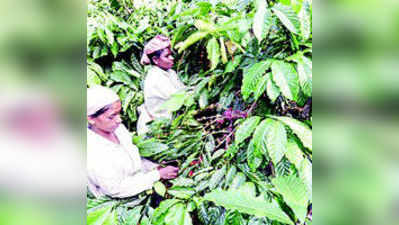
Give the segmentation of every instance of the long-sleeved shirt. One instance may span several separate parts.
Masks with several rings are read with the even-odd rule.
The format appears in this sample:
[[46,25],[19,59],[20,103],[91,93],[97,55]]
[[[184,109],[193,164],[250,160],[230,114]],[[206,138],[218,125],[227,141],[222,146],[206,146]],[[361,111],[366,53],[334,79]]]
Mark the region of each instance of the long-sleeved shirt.
[[136,195],[144,190],[151,189],[154,183],[160,179],[159,173],[156,169],[157,164],[151,162],[145,159],[141,159],[138,150],[136,146],[132,144],[132,138],[125,126],[121,124],[116,130],[115,133],[121,143],[119,144],[112,142],[88,129],[87,138],[87,152],[88,186],[90,191],[97,197],[106,195],[111,197],[120,198],[128,197]]
[[166,109],[162,109],[162,105],[174,94],[179,91],[185,88],[184,84],[180,81],[175,71],[171,70],[166,71],[156,66],[152,66],[147,75],[144,82],[144,104],[139,107],[140,116],[137,124],[137,128],[138,134],[145,134],[148,130],[147,123],[157,118],[171,118],[171,113]]

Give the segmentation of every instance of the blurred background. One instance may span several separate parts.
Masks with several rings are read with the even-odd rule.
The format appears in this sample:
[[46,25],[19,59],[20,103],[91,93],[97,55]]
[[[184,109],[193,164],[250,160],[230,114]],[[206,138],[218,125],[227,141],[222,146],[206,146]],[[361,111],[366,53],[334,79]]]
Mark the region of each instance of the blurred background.
[[72,0],[2,0],[0,10],[0,147],[2,153],[0,160],[0,224],[21,225],[32,225],[85,224],[85,198],[86,194],[85,165],[85,148],[86,122],[85,118],[86,82],[85,48],[86,44],[86,18],[87,6],[84,1]]
[[[0,84],[0,149],[5,153],[0,158],[0,224],[33,225],[84,224],[86,211],[85,148],[86,123],[85,119],[86,83],[86,2],[76,0],[33,0],[29,1],[15,0],[3,0],[0,9]],[[399,219],[399,157],[397,141],[399,137],[399,74],[397,70],[399,62],[399,0],[344,0],[338,1],[316,1],[313,20],[315,52],[313,60],[315,65],[313,122],[315,151],[314,166],[314,224],[320,225],[351,224],[396,224]]]
[[314,105],[313,140],[315,148],[313,173],[314,219],[313,224],[321,225],[356,224],[399,224],[399,150],[398,146],[399,130],[399,50],[399,0],[348,0],[346,1],[315,1],[313,13],[314,49],[313,57],[315,79],[314,80]]

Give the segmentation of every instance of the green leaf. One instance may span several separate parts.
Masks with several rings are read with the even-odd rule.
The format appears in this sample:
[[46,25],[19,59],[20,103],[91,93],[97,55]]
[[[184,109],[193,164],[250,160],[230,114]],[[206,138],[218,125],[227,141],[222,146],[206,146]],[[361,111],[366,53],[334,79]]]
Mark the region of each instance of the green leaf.
[[204,31],[210,33],[215,32],[217,28],[215,24],[212,22],[206,21],[201,19],[194,21],[194,26],[200,31]]
[[269,77],[269,79],[267,79],[267,84],[266,91],[269,98],[272,102],[276,102],[274,101],[279,97],[280,93],[280,90],[276,84],[274,83],[273,78],[271,73],[268,73]]
[[189,213],[189,209],[187,207],[184,212],[182,217],[181,217],[179,225],[192,225],[192,221],[191,217]]
[[235,141],[236,145],[240,144],[241,143],[252,134],[256,127],[259,123],[261,119],[259,116],[252,116],[254,117],[247,118],[243,123],[239,125],[236,132],[235,133]]
[[137,86],[134,84],[130,77],[126,72],[118,71],[113,71],[110,76],[111,79],[117,82],[121,82],[127,85],[135,90],[138,90]]
[[251,93],[253,93],[258,83],[265,72],[270,66],[271,65],[271,61],[269,60],[265,60],[252,65],[249,69],[244,72],[243,79],[242,87],[241,88],[241,92],[243,96],[244,100],[248,99]]
[[218,42],[216,38],[213,38],[209,40],[207,44],[207,51],[208,59],[209,59],[211,63],[211,67],[210,70],[214,70],[217,66],[219,63],[220,57],[219,46]]
[[239,55],[234,57],[234,60],[229,61],[227,65],[226,66],[224,73],[228,73],[233,72],[240,63],[241,63],[242,55]]
[[221,37],[219,38],[220,46],[220,50],[222,58],[222,63],[225,64],[226,64],[228,60],[227,57],[226,49],[224,43],[223,37]]
[[89,211],[87,215],[87,224],[90,225],[101,225],[106,224],[103,222],[107,221],[109,216],[112,216],[111,213],[113,205],[112,204],[106,207],[101,207],[92,211]]
[[224,187],[228,187],[233,180],[234,176],[235,177],[237,170],[236,166],[232,165],[231,166],[226,175]]
[[286,150],[287,148],[286,154],[285,154],[288,160],[295,165],[298,170],[301,166],[302,160],[304,159],[303,154],[297,143],[291,138],[292,139],[288,139],[287,145]]
[[170,96],[172,97],[161,105],[161,109],[166,109],[171,112],[173,112],[178,110],[183,106],[187,96],[185,91],[180,91]]
[[300,21],[300,28],[302,35],[303,36],[305,40],[309,39],[311,31],[311,4],[310,0],[303,0],[301,9],[298,16]]
[[169,149],[169,147],[165,144],[158,142],[153,139],[148,139],[150,140],[147,140],[137,144],[137,148],[138,147],[140,152],[140,156],[144,157],[148,157],[159,154]]
[[168,194],[173,196],[177,198],[184,199],[188,199],[192,197],[195,193],[195,190],[193,188],[185,187],[173,187],[167,190]]
[[255,145],[254,147],[262,151],[264,153],[262,154],[267,154],[266,139],[266,135],[268,131],[269,126],[266,120],[263,120],[257,127],[253,135],[253,137],[251,141]]
[[248,165],[250,168],[252,172],[256,172],[257,169],[261,164],[263,160],[263,158],[262,153],[260,149],[255,147],[255,145],[253,139],[252,139],[249,144],[248,146],[247,153],[247,159]]
[[312,96],[312,61],[308,58],[304,56],[303,56],[298,60],[297,69],[299,78],[299,82],[303,91],[306,96]]
[[303,159],[299,168],[299,175],[302,180],[305,184],[307,188],[307,192],[309,200],[313,199],[312,198],[312,166],[311,162],[307,159],[305,157],[304,161]]
[[185,209],[185,205],[182,203],[178,203],[170,208],[167,213],[164,220],[164,224],[168,224],[181,225],[180,221],[184,215]]
[[189,36],[186,40],[177,44],[176,44],[175,48],[177,48],[179,54],[184,50],[190,46],[208,35],[208,32],[198,31]]
[[119,50],[119,46],[117,42],[114,42],[111,47],[111,51],[114,57],[115,59],[118,54]]
[[95,72],[90,69],[88,69],[87,72],[87,85],[90,87],[94,85],[99,85],[101,84],[101,80],[100,79]]
[[291,129],[302,142],[304,146],[310,150],[312,150],[312,132],[310,128],[308,126],[301,122],[295,119],[288,117],[272,117],[279,120],[291,128]]
[[268,75],[263,76],[261,79],[260,79],[256,85],[254,93],[254,96],[255,100],[259,100],[257,99],[265,92],[267,85],[267,83],[269,79]]
[[256,1],[257,5],[256,6],[257,10],[254,16],[253,22],[253,26],[252,26],[255,37],[258,39],[258,42],[261,42],[266,36],[271,25],[271,19],[272,17],[271,12],[268,8],[267,10],[267,5],[266,0],[260,0]]
[[201,109],[204,109],[208,104],[208,94],[209,96],[207,89],[204,89],[201,93],[200,98],[199,96],[199,100],[198,102]]
[[275,13],[285,27],[290,31],[296,34],[300,33],[299,32],[300,25],[298,17],[294,10],[293,10],[291,6],[284,5],[280,3],[278,3],[272,7],[273,12]]
[[266,130],[267,130],[266,137],[266,144],[268,153],[272,160],[275,166],[282,159],[286,151],[287,137],[286,131],[284,125],[278,121],[269,118],[265,120],[267,125]]
[[241,172],[238,172],[234,178],[229,188],[230,189],[236,189],[240,187],[241,185],[245,183],[246,179],[245,175]]
[[175,179],[171,180],[171,183],[175,186],[190,187],[195,185],[195,183],[193,179],[186,178],[181,176],[180,176]]
[[220,169],[218,170],[214,173],[209,181],[209,187],[211,190],[218,186],[222,180],[226,172],[226,167],[225,165]]
[[274,61],[272,65],[273,80],[277,85],[280,89],[283,95],[287,98],[291,100],[297,101],[298,100],[299,90],[298,77],[296,72],[292,64],[287,63],[283,61]]
[[[139,222],[141,215],[141,211],[143,207],[144,206],[138,206],[133,209],[128,211],[128,215],[126,219],[123,224],[124,225],[137,224]],[[115,225],[117,224],[113,224],[111,225]]]
[[205,200],[211,201],[218,205],[222,206],[227,209],[236,210],[242,213],[253,215],[260,217],[268,217],[269,219],[276,220],[280,222],[289,224],[293,224],[289,218],[280,208],[276,202],[268,202],[262,197],[253,197],[250,193],[246,193],[239,190],[230,190],[226,191],[220,190],[215,190],[206,194],[204,197]]
[[294,175],[290,175],[292,176],[278,177],[272,180],[272,182],[276,188],[279,193],[283,196],[284,200],[288,205],[292,209],[299,220],[303,222],[306,216],[307,212],[308,200],[307,193],[307,189],[305,185],[300,178]]
[[174,199],[168,199],[163,201],[162,201],[158,207],[159,208],[156,208],[152,216],[151,220],[151,224],[155,225],[160,224],[160,225],[163,224],[166,214],[171,207],[181,201],[182,200]]
[[164,184],[162,182],[158,181],[159,182],[154,183],[153,187],[154,187],[155,192],[159,194],[160,196],[164,196],[166,192],[166,188]]

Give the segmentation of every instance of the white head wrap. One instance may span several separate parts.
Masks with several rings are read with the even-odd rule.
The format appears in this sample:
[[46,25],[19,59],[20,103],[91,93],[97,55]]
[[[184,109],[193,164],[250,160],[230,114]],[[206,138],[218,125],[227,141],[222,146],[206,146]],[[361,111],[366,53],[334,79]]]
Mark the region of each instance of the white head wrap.
[[87,115],[91,115],[95,113],[103,107],[113,103],[116,101],[120,100],[118,95],[109,88],[104,87],[102,86],[96,85],[88,89],[87,94]]

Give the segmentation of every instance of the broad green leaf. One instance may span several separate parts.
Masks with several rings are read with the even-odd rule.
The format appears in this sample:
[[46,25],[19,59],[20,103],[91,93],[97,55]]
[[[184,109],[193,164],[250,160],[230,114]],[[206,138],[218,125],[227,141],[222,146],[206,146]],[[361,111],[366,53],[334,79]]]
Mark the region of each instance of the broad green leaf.
[[311,4],[310,0],[304,0],[302,4],[302,6],[298,16],[300,21],[300,27],[301,33],[305,40],[309,39],[311,31],[311,11],[310,6],[311,8]]
[[236,145],[240,144],[241,143],[253,133],[251,132],[253,132],[260,121],[261,118],[257,116],[252,116],[254,117],[247,118],[243,123],[239,125],[236,132],[235,133],[235,141]]
[[220,169],[218,170],[214,173],[209,181],[209,187],[211,190],[218,186],[222,180],[226,172],[226,167],[225,165]]
[[311,162],[307,159],[305,158],[301,163],[299,170],[299,175],[302,180],[305,184],[307,188],[307,191],[308,197],[311,201],[312,197],[312,166]]
[[193,179],[186,178],[181,176],[180,176],[175,179],[171,180],[171,183],[175,186],[189,187],[194,186],[195,183]]
[[258,148],[256,148],[254,143],[253,138],[248,145],[247,154],[247,159],[248,165],[250,168],[252,172],[256,172],[256,170],[261,164],[263,160],[263,156],[261,150]]
[[118,54],[119,50],[119,46],[117,42],[114,42],[110,48],[111,48],[111,51],[114,57],[115,59]]
[[301,166],[302,160],[304,159],[303,154],[297,143],[291,138],[292,139],[288,139],[287,145],[286,150],[287,148],[286,154],[285,154],[288,160],[295,165],[298,170]]
[[220,49],[222,61],[223,64],[226,64],[228,60],[227,57],[226,49],[225,46],[224,42],[223,37],[220,37],[219,39],[220,45]]
[[170,96],[172,97],[161,105],[161,109],[166,109],[171,112],[173,112],[178,110],[183,106],[187,96],[185,91],[180,91]]
[[210,33],[215,32],[216,28],[217,29],[216,25],[212,22],[206,21],[201,19],[194,21],[194,26],[200,31],[204,31]]
[[207,51],[208,59],[209,59],[211,63],[211,67],[210,70],[214,70],[217,66],[219,63],[220,58],[219,45],[217,40],[215,39],[217,38],[213,38],[209,40],[207,44]]
[[267,5],[266,0],[256,0],[257,4],[256,8],[257,8],[253,21],[253,26],[252,26],[255,37],[258,39],[258,42],[261,42],[266,36],[271,25],[271,20],[272,16],[271,12],[268,8],[267,10]]
[[230,60],[226,66],[224,73],[229,73],[234,71],[241,62],[242,56],[243,55],[237,55],[239,56],[235,56],[231,61]]
[[87,217],[87,224],[90,225],[103,225],[104,223],[107,219],[110,216],[113,205],[110,205],[106,207],[101,207],[98,209],[92,210],[88,212]]
[[280,208],[276,202],[269,202],[265,201],[263,197],[254,197],[249,193],[245,193],[238,190],[230,190],[226,191],[220,190],[215,190],[206,194],[204,197],[205,200],[211,201],[218,205],[222,206],[227,209],[236,210],[242,213],[253,215],[260,217],[268,217],[269,219],[276,220],[283,223],[289,224],[293,224],[289,218]]
[[185,209],[185,205],[182,203],[178,203],[170,208],[167,213],[164,220],[164,224],[168,224],[181,225],[181,223],[180,222],[184,215]]
[[228,187],[233,180],[236,174],[237,170],[236,166],[232,165],[231,166],[226,175],[224,187]]
[[268,132],[269,125],[268,124],[266,120],[263,120],[257,127],[254,132],[252,140],[251,140],[257,149],[261,150],[263,154],[267,154],[266,139],[266,135]]
[[151,224],[155,225],[158,224],[163,224],[166,214],[171,207],[181,201],[177,199],[166,199],[168,200],[163,200],[158,207],[159,208],[156,208],[151,218]]
[[290,207],[294,212],[297,217],[301,222],[305,219],[307,212],[308,200],[307,193],[307,189],[305,185],[300,178],[294,175],[290,175],[292,176],[278,177],[272,180],[272,182],[276,188],[279,193],[283,196],[284,200]]
[[[138,206],[133,209],[128,211],[128,215],[126,219],[123,224],[124,225],[137,224],[139,222],[141,215],[141,211],[143,207],[144,206]],[[115,225],[117,224],[113,224],[111,225]]]
[[241,88],[241,92],[243,96],[244,100],[248,99],[250,95],[254,92],[256,86],[257,86],[258,82],[260,82],[261,78],[265,72],[270,66],[271,65],[271,61],[269,60],[265,60],[252,65],[249,69],[244,72],[243,78],[243,82]]
[[103,223],[103,225],[117,225],[118,221],[117,223],[117,216],[115,211],[112,211],[108,216]]
[[168,194],[173,196],[177,198],[184,199],[188,199],[192,197],[194,195],[195,191],[193,188],[185,187],[171,187],[173,188],[169,188],[167,192]]
[[259,100],[258,99],[265,91],[267,87],[267,84],[269,79],[268,75],[264,75],[258,82],[256,85],[254,93],[254,96],[255,100]]
[[241,172],[237,172],[229,188],[230,189],[236,189],[240,187],[241,185],[245,183],[246,179],[245,175]]
[[302,89],[306,96],[312,96],[312,61],[308,58],[304,56],[302,56],[298,61],[297,68],[299,79],[300,84]]
[[112,31],[110,31],[107,27],[103,30],[105,30],[106,38],[109,45],[110,46],[112,46],[114,43],[114,36]]
[[184,50],[190,46],[208,35],[208,32],[198,31],[189,36],[186,40],[177,44],[176,44],[175,48],[179,49],[178,50],[178,53],[180,53]]
[[238,190],[246,194],[248,194],[252,197],[256,197],[256,187],[254,183],[250,182],[245,182]]
[[113,71],[110,76],[111,79],[118,82],[121,82],[127,85],[135,90],[138,90],[137,86],[134,84],[130,77],[126,72],[118,71]]
[[164,184],[162,182],[158,181],[159,182],[154,183],[153,187],[154,187],[155,192],[159,194],[160,196],[164,196],[166,192],[166,188]]
[[200,108],[203,109],[208,105],[208,96],[209,94],[207,90],[208,89],[204,89],[201,93],[201,94],[198,101]]
[[298,17],[294,10],[289,6],[278,3],[272,7],[273,12],[275,13],[285,27],[292,32],[296,34],[298,34],[299,33],[300,25]]
[[272,74],[270,73],[268,73],[269,77],[269,79],[267,79],[267,84],[266,91],[267,95],[272,102],[275,102],[277,98],[278,98],[280,94],[280,90],[273,80]]
[[280,122],[269,118],[265,120],[267,125],[266,131],[267,129],[266,138],[266,144],[268,153],[274,164],[275,166],[282,159],[286,151],[287,137],[286,131],[284,125]]
[[179,224],[177,225],[191,225],[193,224],[192,221],[191,217],[189,213],[189,209],[187,208],[185,208],[183,215],[180,220]]
[[312,150],[312,131],[308,126],[301,122],[295,119],[288,117],[272,117],[279,120],[291,128],[291,129],[302,142],[304,146],[310,150]]
[[280,89],[283,95],[287,98],[291,100],[298,101],[299,89],[298,76],[292,64],[287,63],[283,61],[274,61],[272,65],[272,75],[273,79],[276,84]]
[[158,142],[153,139],[150,139],[137,144],[137,148],[138,147],[140,152],[140,156],[145,157],[149,157],[155,155],[156,155],[167,150],[168,150],[169,147],[165,144]]
[[101,84],[101,80],[100,79],[95,72],[90,69],[88,69],[87,72],[87,85],[90,87],[94,85],[99,85]]

